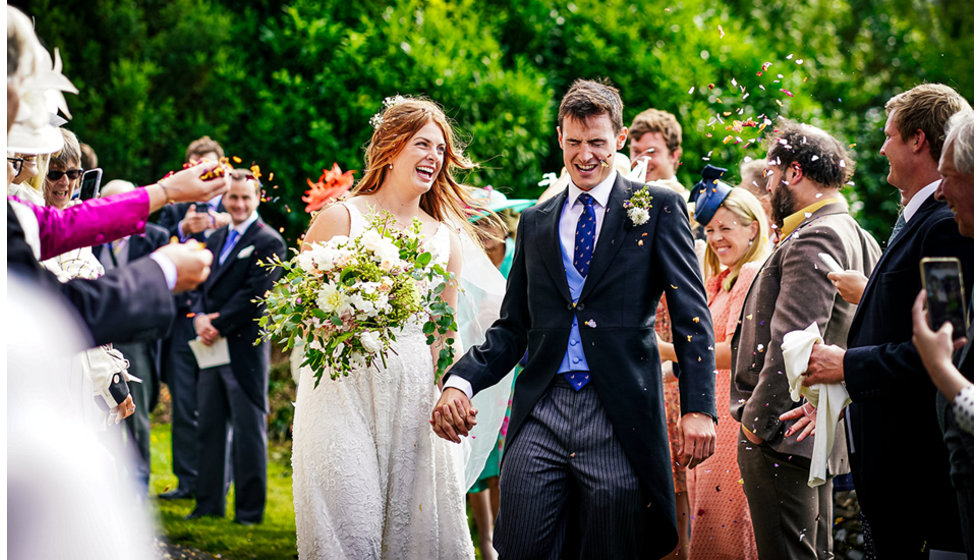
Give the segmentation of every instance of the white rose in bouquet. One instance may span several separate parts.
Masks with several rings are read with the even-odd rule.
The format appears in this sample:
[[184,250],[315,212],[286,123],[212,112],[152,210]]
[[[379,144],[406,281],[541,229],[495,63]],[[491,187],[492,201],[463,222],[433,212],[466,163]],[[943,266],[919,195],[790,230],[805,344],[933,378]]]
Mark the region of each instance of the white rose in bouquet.
[[297,262],[300,267],[304,272],[309,273],[313,273],[315,268],[315,261],[313,255],[313,251],[306,251],[299,254],[297,258]]
[[343,295],[332,282],[325,282],[317,295],[317,306],[326,313],[338,313],[345,304],[345,299]]
[[380,334],[376,332],[364,332],[359,335],[360,342],[366,351],[372,354],[379,352],[383,347],[380,337]]
[[361,237],[361,242],[365,248],[377,254],[380,250],[384,238],[378,231],[371,229],[364,231]]

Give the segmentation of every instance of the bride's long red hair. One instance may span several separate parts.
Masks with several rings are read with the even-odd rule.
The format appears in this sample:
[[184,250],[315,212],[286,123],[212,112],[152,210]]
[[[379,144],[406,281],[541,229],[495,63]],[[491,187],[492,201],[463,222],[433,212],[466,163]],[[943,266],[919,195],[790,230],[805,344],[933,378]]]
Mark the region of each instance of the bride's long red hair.
[[463,154],[463,145],[441,108],[431,100],[415,97],[403,97],[382,112],[380,123],[376,127],[365,154],[365,174],[351,190],[351,195],[374,193],[381,187],[389,171],[388,166],[407,144],[414,134],[431,121],[441,129],[446,143],[444,164],[440,169],[431,188],[421,196],[420,208],[438,221],[455,222],[473,237],[476,232],[469,219],[476,214],[484,214],[484,204],[470,195],[466,188],[457,182],[454,174],[460,170],[472,170],[476,165]]

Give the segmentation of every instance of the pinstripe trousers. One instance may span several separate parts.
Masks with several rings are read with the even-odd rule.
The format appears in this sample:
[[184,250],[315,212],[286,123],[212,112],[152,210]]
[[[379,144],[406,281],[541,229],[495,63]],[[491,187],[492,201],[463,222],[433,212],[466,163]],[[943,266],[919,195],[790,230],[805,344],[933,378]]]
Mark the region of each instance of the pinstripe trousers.
[[554,383],[535,406],[506,453],[502,466],[500,482],[500,507],[494,533],[494,545],[501,560],[577,558],[636,558],[642,506],[639,481],[620,444],[591,383],[576,391],[558,374]]

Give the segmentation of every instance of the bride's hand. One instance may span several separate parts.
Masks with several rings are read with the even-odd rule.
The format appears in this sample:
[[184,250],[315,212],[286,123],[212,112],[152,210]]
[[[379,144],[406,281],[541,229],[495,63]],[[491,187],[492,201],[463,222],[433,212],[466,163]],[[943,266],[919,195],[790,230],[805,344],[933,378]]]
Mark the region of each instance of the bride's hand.
[[443,392],[434,408],[430,422],[436,435],[444,439],[457,443],[461,442],[460,436],[467,437],[470,430],[476,425],[476,416],[477,412],[463,391],[450,387]]

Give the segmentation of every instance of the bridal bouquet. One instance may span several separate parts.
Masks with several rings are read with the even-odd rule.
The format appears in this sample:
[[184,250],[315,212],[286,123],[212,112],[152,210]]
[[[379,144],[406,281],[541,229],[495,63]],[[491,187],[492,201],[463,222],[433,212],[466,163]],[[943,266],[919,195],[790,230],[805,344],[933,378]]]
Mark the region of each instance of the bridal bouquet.
[[[433,261],[433,256],[425,247],[420,222],[416,219],[410,228],[403,231],[393,227],[394,219],[387,213],[373,217],[368,227],[357,237],[338,236],[328,241],[312,243],[312,249],[297,254],[287,262],[277,258],[262,266],[283,268],[282,277],[262,299],[267,311],[258,319],[263,339],[275,337],[289,350],[299,341],[305,343],[305,364],[313,370],[318,385],[326,369],[331,379],[349,375],[353,369],[371,366],[379,360],[386,366],[386,357],[400,327],[416,317],[424,317],[423,331],[430,346],[439,337],[456,330],[454,311],[440,296],[448,284],[456,281],[443,266]],[[437,380],[452,362],[452,339],[446,339],[441,346],[436,371]]]

